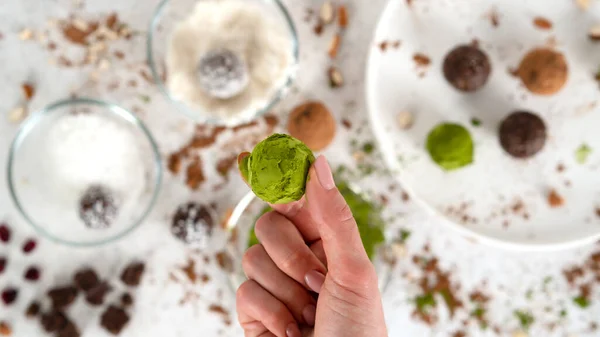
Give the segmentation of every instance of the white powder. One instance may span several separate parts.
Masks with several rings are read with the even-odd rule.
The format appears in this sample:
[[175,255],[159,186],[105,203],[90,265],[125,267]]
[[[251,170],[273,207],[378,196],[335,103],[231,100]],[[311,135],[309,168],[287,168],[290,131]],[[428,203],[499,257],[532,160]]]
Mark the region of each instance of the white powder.
[[[197,3],[194,11],[188,19],[178,24],[172,34],[167,53],[168,86],[173,96],[209,116],[222,118],[227,121],[249,118],[258,110],[265,107],[288,78],[288,71],[293,61],[291,36],[285,26],[269,16],[270,14],[257,5],[247,1],[234,0],[220,1],[205,0]],[[230,77],[230,83],[220,83],[218,92],[210,89],[211,85],[201,79],[200,63],[208,55],[223,51],[235,55],[235,59],[229,63],[236,67],[232,71],[238,75]],[[247,72],[240,75],[240,71]]]
[[91,185],[104,185],[117,193],[129,193],[143,185],[145,172],[139,144],[130,126],[122,122],[101,114],[87,113],[68,115],[60,118],[49,132],[47,143],[48,149],[49,162],[59,181],[70,185],[77,190],[85,190]]

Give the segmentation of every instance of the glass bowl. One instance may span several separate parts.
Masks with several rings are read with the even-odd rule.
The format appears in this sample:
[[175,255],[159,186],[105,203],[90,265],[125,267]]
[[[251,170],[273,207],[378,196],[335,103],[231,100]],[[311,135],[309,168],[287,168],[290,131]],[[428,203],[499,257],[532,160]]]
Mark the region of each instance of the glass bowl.
[[65,244],[76,246],[92,246],[110,242],[122,237],[140,225],[154,205],[161,183],[162,171],[161,158],[156,144],[149,131],[137,117],[119,106],[90,99],[76,99],[57,102],[30,116],[22,125],[11,145],[7,169],[10,194],[21,214],[35,229],[50,239]]
[[[266,95],[267,99],[247,105],[240,102],[239,106],[243,109],[241,113],[225,117],[216,112],[224,101],[211,97],[212,107],[208,109],[184,99],[180,96],[181,90],[172,90],[172,84],[185,78],[185,83],[194,83],[193,87],[186,88],[185,93],[201,99],[208,99],[206,92],[202,90],[201,81],[196,77],[199,66],[195,68],[196,73],[189,70],[180,76],[172,76],[168,69],[169,53],[173,35],[179,24],[190,17],[194,13],[196,4],[203,2],[213,2],[217,0],[163,0],[158,6],[151,21],[147,38],[147,56],[153,77],[160,90],[170,103],[183,113],[198,123],[220,125],[233,126],[248,122],[261,116],[270,110],[287,92],[295,77],[299,58],[298,45],[298,38],[295,26],[285,6],[278,0],[219,0],[219,4],[234,1],[254,4],[275,24],[281,27],[283,31],[276,29],[267,30],[281,33],[280,37],[284,38],[289,44],[289,50],[286,55],[289,59],[280,80],[272,82]],[[212,41],[207,42],[198,37],[197,44],[206,42],[206,46],[195,49],[188,48],[184,57],[179,57],[180,63],[200,64],[203,56],[221,48]],[[205,34],[222,34],[220,30],[212,30],[210,24],[216,22],[211,18],[202,28]],[[250,95],[256,91],[249,86],[233,99]],[[212,49],[200,55],[200,48]],[[240,36],[247,37],[248,33],[243,30]],[[247,68],[253,67],[251,62],[241,62],[249,64]],[[243,53],[247,53],[249,48],[243,49]],[[252,85],[252,76],[250,76],[250,85]],[[257,37],[251,36],[254,42]],[[243,58],[247,58],[247,54],[243,54]],[[248,69],[250,74],[252,69]]]
[[[231,232],[231,238],[228,242],[227,249],[233,260],[234,266],[229,276],[231,286],[234,291],[247,279],[242,268],[242,258],[247,248],[250,237],[250,231],[258,218],[265,213],[268,204],[259,198],[255,196],[253,192],[248,192],[239,202],[234,208],[229,218],[226,223],[227,230]],[[395,259],[391,256],[394,245],[398,242],[398,239],[388,234],[384,229],[385,241],[376,247],[375,252],[371,258],[377,272],[380,292],[384,293],[390,280],[392,269],[395,263]],[[349,189],[364,200],[371,201],[369,197],[362,193],[358,187],[354,185],[348,185]]]

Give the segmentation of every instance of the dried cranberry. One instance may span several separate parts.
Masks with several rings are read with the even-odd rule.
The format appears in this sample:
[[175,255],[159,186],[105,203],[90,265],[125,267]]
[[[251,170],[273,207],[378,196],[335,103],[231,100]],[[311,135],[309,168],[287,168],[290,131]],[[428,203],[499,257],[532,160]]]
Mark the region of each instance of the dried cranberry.
[[6,224],[1,224],[0,227],[0,241],[5,242],[5,243],[9,241],[11,236],[11,234],[10,230]]
[[25,253],[29,253],[34,250],[37,244],[35,240],[31,239],[28,239],[24,244],[22,248],[23,252]]
[[7,259],[4,257],[0,257],[0,273],[2,273],[5,269],[7,263]]
[[37,267],[33,266],[27,269],[24,275],[24,277],[26,280],[33,281],[37,281],[40,277],[40,271]]
[[6,305],[12,304],[17,299],[18,293],[17,289],[13,288],[5,288],[3,291],[1,296],[4,303]]

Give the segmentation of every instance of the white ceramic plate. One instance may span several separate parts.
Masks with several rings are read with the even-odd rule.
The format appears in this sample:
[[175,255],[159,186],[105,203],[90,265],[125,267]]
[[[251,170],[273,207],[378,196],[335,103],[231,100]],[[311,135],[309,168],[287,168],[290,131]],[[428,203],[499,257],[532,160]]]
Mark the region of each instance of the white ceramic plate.
[[[600,216],[595,213],[600,206],[600,118],[600,90],[593,77],[600,66],[600,43],[591,42],[587,36],[589,28],[600,22],[600,4],[596,3],[586,11],[578,8],[573,0],[506,0],[484,1],[460,0],[414,0],[410,6],[405,0],[391,0],[383,13],[372,44],[367,69],[367,98],[372,125],[387,163],[410,193],[454,228],[479,240],[507,247],[534,250],[565,248],[592,242],[600,238]],[[551,46],[565,54],[569,68],[569,78],[565,87],[556,95],[547,97],[533,95],[508,71],[515,68],[527,51],[536,46]],[[549,137],[543,150],[531,159],[517,160],[505,154],[499,144],[497,129],[502,119],[517,109],[536,112],[545,120]],[[443,121],[458,122],[469,129],[475,142],[475,162],[470,166],[448,173],[433,163],[425,149],[425,137],[433,127]],[[446,53],[457,45],[470,43],[475,39],[491,59],[492,72],[486,86],[475,93],[467,94],[455,90],[443,77],[442,64]],[[399,129],[396,116],[402,111],[409,111],[415,116],[414,125],[408,130]],[[585,164],[576,163],[575,150],[584,143],[593,149]],[[553,188],[564,198],[564,206],[556,208],[550,207],[546,198]],[[533,24],[535,17],[544,17],[553,23],[552,30],[543,30]],[[422,53],[432,60],[428,67],[419,67],[413,59],[415,53]],[[470,124],[471,117],[480,118],[482,125],[476,128]],[[498,26],[493,26],[490,17],[492,12],[497,14]],[[385,52],[379,47],[382,41],[388,41]],[[561,172],[556,168],[561,164],[566,168]],[[400,47],[394,48],[394,41],[400,41]]]

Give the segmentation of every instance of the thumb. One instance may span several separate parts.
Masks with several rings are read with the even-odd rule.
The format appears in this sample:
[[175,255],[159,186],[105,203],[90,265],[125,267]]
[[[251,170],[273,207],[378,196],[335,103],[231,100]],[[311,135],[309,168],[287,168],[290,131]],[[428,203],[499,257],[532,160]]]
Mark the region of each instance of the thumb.
[[[308,205],[322,240],[328,267],[328,277],[332,277],[336,283],[351,288],[358,286],[371,286],[373,267],[365,251],[356,222],[348,205],[336,186],[329,166],[325,157],[320,155],[310,169],[306,193]],[[360,285],[361,275],[367,284]]]

